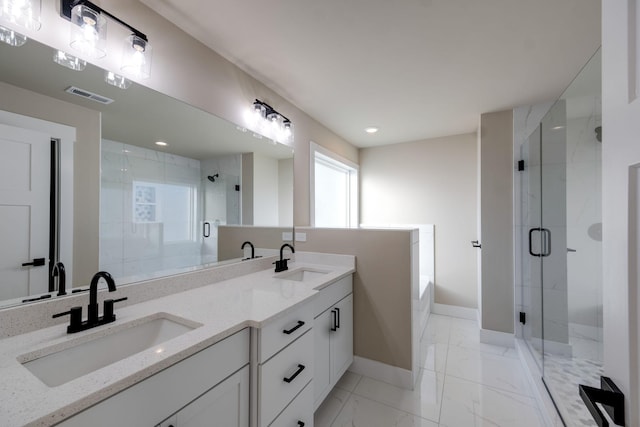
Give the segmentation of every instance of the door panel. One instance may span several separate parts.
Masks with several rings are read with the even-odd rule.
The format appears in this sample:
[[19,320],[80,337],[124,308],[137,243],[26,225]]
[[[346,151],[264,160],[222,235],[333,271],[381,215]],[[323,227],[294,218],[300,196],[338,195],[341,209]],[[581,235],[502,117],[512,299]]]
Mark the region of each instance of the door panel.
[[338,311],[338,327],[332,336],[331,348],[332,356],[332,379],[337,382],[346,369],[350,366],[353,360],[353,311],[352,313],[353,297],[351,293],[350,295],[339,302],[335,307]]
[[[5,299],[47,292],[48,286],[50,171],[51,139],[47,135],[37,132],[0,124],[0,151],[4,152],[0,160],[0,241],[3,246],[0,251],[0,299]],[[45,265],[38,267],[22,267],[23,263],[31,262],[35,258],[45,258]]]

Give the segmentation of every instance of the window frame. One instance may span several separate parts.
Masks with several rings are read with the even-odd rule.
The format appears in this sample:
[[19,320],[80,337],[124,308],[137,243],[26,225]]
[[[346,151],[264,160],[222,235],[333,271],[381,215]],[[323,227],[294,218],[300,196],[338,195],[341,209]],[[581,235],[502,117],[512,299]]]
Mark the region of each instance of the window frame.
[[348,173],[349,178],[348,199],[347,208],[348,224],[346,228],[357,228],[359,225],[359,165],[320,145],[310,140],[309,161],[309,168],[310,172],[309,177],[310,183],[309,188],[310,226],[316,227],[315,208],[315,174],[316,154],[320,154],[324,162],[334,168]]

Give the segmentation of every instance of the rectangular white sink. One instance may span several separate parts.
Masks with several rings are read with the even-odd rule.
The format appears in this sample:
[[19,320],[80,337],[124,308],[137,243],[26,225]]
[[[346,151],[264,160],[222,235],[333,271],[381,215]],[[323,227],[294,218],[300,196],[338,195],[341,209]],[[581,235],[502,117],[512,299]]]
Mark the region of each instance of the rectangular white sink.
[[[192,330],[201,325],[164,313],[159,313],[151,316],[103,331],[106,335],[98,333],[96,338],[78,343],[62,350],[52,352],[41,357],[34,358],[24,355],[18,359],[26,368],[44,383],[51,387],[58,386],[116,362],[130,356],[153,347],[157,353],[161,353],[163,349],[162,343]],[[38,353],[49,353],[46,349]]]
[[288,272],[282,273],[274,277],[281,279],[296,281],[305,281],[312,280],[327,274],[329,272],[320,270],[310,269],[302,267]]

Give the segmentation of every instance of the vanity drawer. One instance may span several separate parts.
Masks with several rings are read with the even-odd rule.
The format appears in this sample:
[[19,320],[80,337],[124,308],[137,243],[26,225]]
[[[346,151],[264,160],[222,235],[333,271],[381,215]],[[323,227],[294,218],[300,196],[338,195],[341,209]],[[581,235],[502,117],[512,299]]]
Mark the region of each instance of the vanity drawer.
[[314,415],[313,404],[314,406],[313,391],[313,384],[309,383],[303,390],[273,422],[269,427],[313,427]]
[[314,300],[313,305],[314,303],[313,313],[314,311],[314,317],[317,317],[337,302],[353,292],[353,274],[348,275],[321,289],[318,296]]
[[294,398],[312,379],[314,369],[313,364],[313,350],[314,342],[312,333],[306,332],[305,334],[266,363],[259,366],[259,402],[260,426],[268,426],[278,413],[290,403]]
[[312,327],[313,321],[313,307],[311,303],[307,303],[297,308],[293,311],[278,318],[259,330],[259,339],[258,343],[259,353],[258,358],[259,363],[263,363],[276,353],[302,335]]

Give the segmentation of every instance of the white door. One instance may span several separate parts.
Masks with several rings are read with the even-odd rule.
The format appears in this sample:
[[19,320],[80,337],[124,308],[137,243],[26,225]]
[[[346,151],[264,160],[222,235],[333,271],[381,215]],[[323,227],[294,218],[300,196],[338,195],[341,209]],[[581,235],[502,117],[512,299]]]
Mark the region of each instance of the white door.
[[[50,162],[51,142],[50,137],[42,133],[0,124],[0,209],[0,300],[18,298],[48,291],[49,214],[50,184]],[[44,258],[44,266],[21,266],[38,258]]]
[[602,137],[603,181],[603,289],[604,371],[618,386],[625,395],[626,425],[640,426],[640,366],[639,362],[640,300],[638,293],[640,282],[640,48],[640,1],[602,1],[603,23],[602,31],[603,73]]

